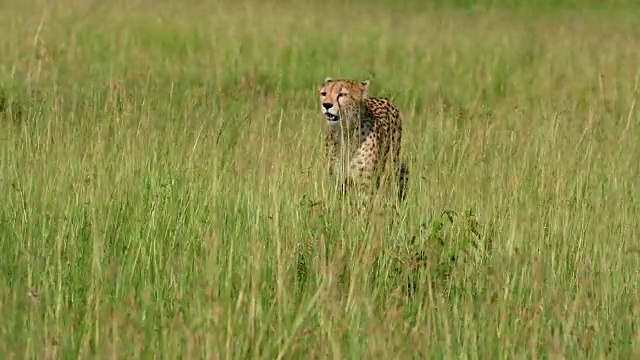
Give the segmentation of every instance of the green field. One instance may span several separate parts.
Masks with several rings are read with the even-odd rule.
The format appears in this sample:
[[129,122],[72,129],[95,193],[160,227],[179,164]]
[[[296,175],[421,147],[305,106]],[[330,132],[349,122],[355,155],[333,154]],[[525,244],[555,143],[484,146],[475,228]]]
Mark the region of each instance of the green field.
[[[373,1],[311,2],[240,0],[210,4],[198,0],[110,2],[67,1],[62,3],[4,0],[0,12],[0,275],[0,353],[16,359],[91,358],[381,359],[632,358],[640,355],[640,103],[640,6],[631,1]],[[409,196],[396,213],[388,208],[366,218],[336,196],[323,159],[323,119],[316,91],[326,76],[371,79],[371,94],[390,97],[404,115],[403,157],[410,167]]]

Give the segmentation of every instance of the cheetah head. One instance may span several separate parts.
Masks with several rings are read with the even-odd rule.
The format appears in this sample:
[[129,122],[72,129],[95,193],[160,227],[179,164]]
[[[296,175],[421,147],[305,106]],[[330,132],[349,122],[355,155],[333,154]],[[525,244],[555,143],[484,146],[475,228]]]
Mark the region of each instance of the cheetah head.
[[337,125],[341,119],[346,122],[359,118],[361,111],[364,111],[364,100],[368,98],[369,80],[364,81],[350,80],[337,80],[330,78],[326,78],[319,92],[322,113],[326,118],[329,125]]

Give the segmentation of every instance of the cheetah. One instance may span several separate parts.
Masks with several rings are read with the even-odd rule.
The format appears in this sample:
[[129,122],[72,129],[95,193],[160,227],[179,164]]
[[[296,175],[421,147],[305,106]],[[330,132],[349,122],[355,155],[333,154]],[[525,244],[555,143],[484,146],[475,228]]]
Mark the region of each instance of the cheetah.
[[407,166],[399,160],[402,132],[402,122],[399,110],[386,98],[368,96],[370,80],[335,79],[327,77],[319,90],[319,97],[322,113],[326,119],[325,147],[330,175],[336,175],[341,181],[343,190],[352,185],[368,187],[369,191],[373,191],[380,186],[381,175],[387,173],[398,181],[398,197],[401,201],[405,199],[408,176]]

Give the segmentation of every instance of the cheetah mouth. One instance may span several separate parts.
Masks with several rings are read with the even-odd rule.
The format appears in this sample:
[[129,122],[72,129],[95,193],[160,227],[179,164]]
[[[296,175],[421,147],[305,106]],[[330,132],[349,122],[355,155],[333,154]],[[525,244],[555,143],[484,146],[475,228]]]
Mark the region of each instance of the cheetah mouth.
[[324,114],[328,122],[335,122],[339,121],[339,116],[334,114],[328,113],[328,112]]

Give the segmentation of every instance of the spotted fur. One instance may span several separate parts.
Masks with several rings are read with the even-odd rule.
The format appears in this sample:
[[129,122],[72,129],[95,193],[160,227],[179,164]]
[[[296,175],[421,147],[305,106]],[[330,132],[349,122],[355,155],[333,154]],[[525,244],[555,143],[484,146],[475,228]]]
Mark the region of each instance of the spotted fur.
[[325,149],[328,156],[330,173],[339,177],[345,185],[371,186],[376,187],[380,185],[380,178],[387,170],[398,181],[399,189],[398,195],[401,200],[405,198],[408,173],[406,165],[399,160],[402,134],[402,121],[399,110],[386,98],[368,96],[370,82],[345,79],[337,80],[327,78],[318,92],[322,112],[326,119]]

